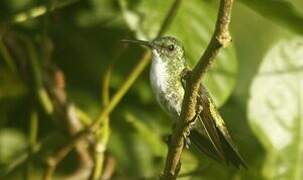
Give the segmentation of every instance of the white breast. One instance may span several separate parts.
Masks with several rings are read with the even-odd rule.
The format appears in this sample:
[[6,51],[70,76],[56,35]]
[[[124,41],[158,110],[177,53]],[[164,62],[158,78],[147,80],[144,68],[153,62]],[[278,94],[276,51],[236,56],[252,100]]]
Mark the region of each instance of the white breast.
[[[176,102],[176,100],[175,96],[178,96],[180,92],[177,92],[170,88],[169,84],[169,78],[170,74],[168,72],[167,68],[167,64],[160,59],[160,57],[156,51],[154,49],[153,53],[153,57],[150,74],[151,85],[158,102],[159,102],[163,109],[171,113],[172,109],[178,113],[180,113],[181,109],[181,102]],[[183,93],[181,96],[183,97]]]

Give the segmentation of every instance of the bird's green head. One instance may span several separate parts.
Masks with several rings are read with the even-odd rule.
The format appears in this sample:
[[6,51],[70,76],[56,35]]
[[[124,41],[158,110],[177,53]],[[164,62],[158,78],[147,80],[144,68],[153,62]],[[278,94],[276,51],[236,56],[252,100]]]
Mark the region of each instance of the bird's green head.
[[179,42],[176,38],[169,36],[163,36],[165,37],[160,37],[150,42],[146,41],[136,40],[124,40],[124,42],[128,42],[135,43],[148,47],[151,49],[153,54],[154,60],[160,60],[167,63],[173,62],[177,63],[178,61],[183,63],[184,59],[184,50],[183,46],[180,41]]
[[156,39],[151,42],[152,51],[154,56],[159,56],[162,61],[167,62],[165,61],[179,60],[184,59],[184,50],[183,46],[176,38],[169,36],[164,36],[166,37],[161,37]]

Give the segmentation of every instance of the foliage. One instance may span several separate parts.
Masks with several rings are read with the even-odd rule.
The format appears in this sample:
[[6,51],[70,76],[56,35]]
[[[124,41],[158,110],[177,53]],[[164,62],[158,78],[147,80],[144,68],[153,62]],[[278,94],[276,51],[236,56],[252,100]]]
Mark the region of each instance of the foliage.
[[[71,134],[66,126],[63,109],[56,106],[74,108],[81,123],[79,127],[85,126],[96,118],[103,107],[102,86],[104,74],[111,64],[112,68],[109,87],[111,96],[117,91],[131,70],[137,63],[144,52],[143,48],[123,45],[119,40],[128,38],[151,39],[155,37],[171,5],[174,0],[86,0],[69,0],[17,1],[5,0],[0,2],[0,164],[0,180],[8,170],[12,170],[4,179],[20,179],[24,172],[29,172],[31,179],[40,179],[44,170],[46,157],[64,142],[69,140]],[[232,46],[220,52],[204,81],[211,92],[233,137],[249,166],[249,170],[239,170],[211,160],[187,149],[183,154],[181,174],[187,179],[302,179],[302,129],[301,97],[303,45],[302,35],[303,3],[298,0],[287,1],[259,0],[242,0],[235,2],[234,11],[232,16],[231,33],[234,40]],[[114,178],[132,179],[146,177],[157,178],[163,167],[167,148],[163,139],[170,132],[171,122],[169,118],[159,107],[151,91],[149,84],[149,72],[145,70],[110,116],[110,135],[105,155],[115,160]],[[197,62],[208,42],[213,31],[218,7],[218,1],[195,0],[189,1],[183,0],[177,14],[165,35],[173,35],[184,43],[187,59],[192,66]],[[58,179],[73,175],[82,162],[77,157],[77,149],[66,157],[56,170],[54,178]],[[33,111],[38,113],[38,134],[36,134],[33,122]],[[29,162],[12,167],[31,153],[34,154]]]
[[302,84],[301,80],[302,72],[302,61],[298,58],[302,57],[302,38],[296,36],[281,40],[272,47],[265,56],[258,73],[254,80],[251,89],[251,97],[249,103],[248,115],[253,129],[268,153],[264,165],[263,174],[269,179],[301,179],[302,177],[302,145],[301,105],[302,96],[301,94]]

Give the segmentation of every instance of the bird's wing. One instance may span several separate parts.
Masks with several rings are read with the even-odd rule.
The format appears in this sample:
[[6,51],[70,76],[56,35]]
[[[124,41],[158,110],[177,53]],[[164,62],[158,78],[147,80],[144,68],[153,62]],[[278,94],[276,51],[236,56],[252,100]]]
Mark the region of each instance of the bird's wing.
[[[199,104],[201,104],[203,109],[198,117],[196,124],[197,127],[202,126],[205,132],[206,133],[201,133],[201,131],[196,128],[192,130],[190,137],[192,142],[202,151],[208,155],[211,154],[210,156],[218,160],[218,159],[222,160],[239,168],[240,166],[247,168],[246,164],[240,154],[229,133],[222,118],[219,113],[207,91],[207,90],[202,84],[201,86],[200,95],[198,101]],[[207,143],[204,136],[208,137],[209,142]],[[204,146],[208,144],[209,145],[207,149]]]

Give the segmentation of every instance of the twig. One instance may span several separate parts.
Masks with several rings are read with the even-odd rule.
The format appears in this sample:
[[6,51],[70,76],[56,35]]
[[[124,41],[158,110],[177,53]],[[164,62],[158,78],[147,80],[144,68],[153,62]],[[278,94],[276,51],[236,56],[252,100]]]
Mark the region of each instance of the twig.
[[[108,141],[110,134],[109,116],[108,116],[104,118],[104,119],[101,123],[98,130],[94,133],[95,137],[95,143],[93,144],[94,162],[94,166],[91,173],[90,178],[92,180],[99,180],[102,174],[104,161],[104,154],[107,147]],[[105,73],[105,74],[103,78],[102,93],[102,97],[103,107],[107,106],[110,100],[110,94],[109,89],[112,67],[110,64],[110,66]]]
[[[29,152],[29,156],[34,153],[34,149],[37,143],[38,133],[38,122],[39,124],[38,118],[38,114],[36,109],[34,106],[33,110],[31,110],[29,122],[30,123],[29,132],[29,146],[28,150]],[[28,160],[25,168],[24,179],[30,179],[30,173],[29,173],[31,169],[32,163],[32,161],[30,160]]]
[[205,73],[207,69],[218,53],[221,48],[227,46],[231,40],[231,38],[228,30],[229,26],[233,0],[221,0],[218,13],[216,25],[213,35],[205,51],[200,59],[198,63],[193,70],[189,75],[187,81],[187,86],[185,92],[184,100],[182,105],[182,109],[180,119],[176,124],[175,128],[174,128],[168,152],[165,166],[163,176],[162,174],[161,179],[168,180],[174,180],[177,178],[180,168],[180,159],[181,155],[184,145],[184,135],[189,128],[189,124],[195,116],[195,112],[198,92],[202,78]]
[[52,4],[51,6],[45,5],[34,7],[24,12],[19,13],[12,17],[8,22],[9,23],[21,23],[31,19],[36,18],[43,15],[53,11],[67,6],[76,2],[81,1],[79,0],[67,0],[65,1],[61,1],[57,3]]
[[52,178],[52,176],[55,170],[55,168],[57,164],[52,162],[50,159],[47,163],[48,164],[48,168],[47,166],[46,170],[43,175],[42,179],[45,180],[51,180]]
[[[98,128],[100,124],[113,110],[118,104],[124,96],[128,91],[135,81],[147,66],[150,61],[151,53],[150,51],[146,51],[143,55],[141,59],[138,63],[133,69],[125,81],[118,90],[113,96],[109,103],[106,107],[104,107],[97,119],[89,126],[83,130],[74,135],[70,140],[55,152],[48,157],[48,161],[51,166],[53,163],[58,164],[73,148],[76,143],[80,140],[84,138],[89,134],[96,131]],[[175,1],[168,12],[164,21],[159,31],[159,33],[163,31],[162,29],[163,29],[169,26],[169,25],[173,19],[171,16],[175,16],[177,9],[180,6],[176,6],[178,0],[175,0]]]
[[4,40],[1,36],[0,38],[0,52],[2,55],[5,62],[12,72],[17,73],[17,69],[15,64],[6,46],[5,45]]
[[115,171],[116,165],[116,160],[113,158],[115,157],[113,157],[109,155],[109,157],[108,155],[105,161],[105,164],[101,179],[102,180],[110,180],[113,175]]
[[30,76],[29,87],[31,87],[35,95],[39,101],[44,110],[49,114],[52,114],[54,109],[53,105],[50,98],[47,93],[46,90],[43,85],[43,77],[41,69],[41,67],[38,56],[33,43],[32,44],[31,40],[25,37],[22,37],[25,43],[26,48],[29,53],[29,66]]
[[[68,101],[67,96],[65,90],[65,80],[63,72],[56,68],[50,72],[49,71],[48,78],[48,83],[46,86],[46,88],[54,106],[54,111],[53,115],[54,119],[58,119],[65,124],[65,128],[70,136],[75,135],[83,129],[82,125],[78,117],[77,118],[75,107]],[[80,140],[74,143],[70,148],[74,146],[80,161],[80,165],[77,172],[73,174],[78,176],[82,169],[91,168],[91,160],[87,148],[87,142],[83,140]],[[58,153],[56,157],[51,157],[47,158],[46,163],[47,165],[44,176],[44,179],[48,180],[51,179],[52,175],[56,168],[59,162],[67,155],[69,151],[63,151]]]

